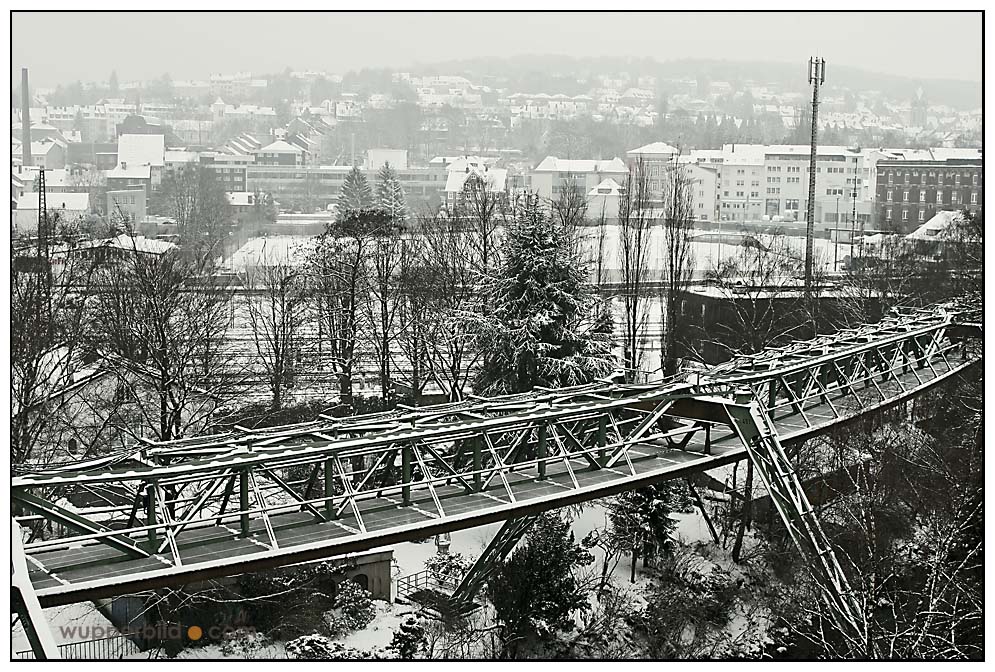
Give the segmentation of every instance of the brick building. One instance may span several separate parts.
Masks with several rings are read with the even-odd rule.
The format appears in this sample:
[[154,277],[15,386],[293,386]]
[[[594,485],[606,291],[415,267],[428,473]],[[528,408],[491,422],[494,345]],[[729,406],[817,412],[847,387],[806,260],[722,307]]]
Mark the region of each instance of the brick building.
[[[983,163],[980,150],[961,150],[945,152],[941,148],[928,151],[929,158],[921,157],[884,160],[877,163],[875,227],[881,229],[908,232],[929,220],[938,212],[956,210],[981,211],[983,202]],[[970,153],[976,153],[976,158],[971,157]]]

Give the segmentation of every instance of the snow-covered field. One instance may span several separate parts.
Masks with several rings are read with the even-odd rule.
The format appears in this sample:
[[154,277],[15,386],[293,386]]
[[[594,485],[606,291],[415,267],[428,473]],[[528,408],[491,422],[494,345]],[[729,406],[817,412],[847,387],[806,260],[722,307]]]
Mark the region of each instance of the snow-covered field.
[[[281,235],[251,238],[223,264],[229,271],[240,272],[251,266],[280,263],[301,263],[313,244],[313,238],[306,236]],[[727,242],[702,242],[691,242],[696,271],[699,275],[716,267],[719,261],[737,253],[740,248]],[[813,243],[817,269],[832,271],[835,261],[841,262],[850,252],[850,244],[835,244],[828,239],[814,238]],[[618,225],[606,226],[606,233],[602,248],[608,281],[617,281],[621,245]],[[653,227],[650,234],[648,259],[650,276],[659,276],[663,269],[666,248],[664,234],[660,227]],[[598,248],[597,229],[590,227],[581,231],[587,257],[594,260]],[[785,236],[784,240],[792,255],[802,259],[805,249],[805,238],[800,236]],[[726,235],[736,233],[731,224],[723,230]],[[762,240],[767,239],[765,235],[757,235]]]

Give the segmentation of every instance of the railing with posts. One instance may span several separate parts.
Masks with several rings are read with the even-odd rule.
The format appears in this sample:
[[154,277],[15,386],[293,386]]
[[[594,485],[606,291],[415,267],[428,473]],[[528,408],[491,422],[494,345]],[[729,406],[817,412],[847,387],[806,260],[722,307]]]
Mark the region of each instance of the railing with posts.
[[423,570],[419,572],[399,578],[397,582],[397,596],[407,599],[419,591],[424,590],[433,591],[450,595],[456,588],[458,581],[451,579],[438,577],[429,570]]
[[[143,653],[140,648],[126,635],[115,635],[114,636],[91,640],[62,644],[58,647],[62,659],[73,660],[106,660],[121,659],[127,656]],[[18,660],[28,660],[36,658],[34,652],[30,650],[15,652],[14,658]]]

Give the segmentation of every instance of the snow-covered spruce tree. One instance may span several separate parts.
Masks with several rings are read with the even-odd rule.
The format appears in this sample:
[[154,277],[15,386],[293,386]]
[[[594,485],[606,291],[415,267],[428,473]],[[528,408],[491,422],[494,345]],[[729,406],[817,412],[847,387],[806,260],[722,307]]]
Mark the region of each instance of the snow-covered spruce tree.
[[690,497],[680,481],[667,481],[624,492],[607,500],[608,515],[611,525],[612,542],[618,549],[627,551],[631,554],[630,581],[635,581],[636,560],[641,555],[652,557],[665,553],[673,542],[672,533],[678,523],[670,514],[690,510]]
[[375,204],[372,190],[366,177],[358,167],[354,166],[345,179],[337,202],[339,218],[345,217],[347,212],[370,208]]
[[427,642],[425,629],[422,623],[414,616],[410,616],[401,623],[398,630],[394,632],[389,648],[395,651],[400,659],[410,660],[425,650]]
[[568,632],[575,627],[574,612],[591,609],[588,598],[576,575],[577,570],[590,564],[594,559],[593,555],[576,542],[569,524],[554,511],[541,515],[528,531],[524,540],[500,566],[488,582],[488,595],[501,625],[505,657],[514,658],[534,647],[537,642],[553,640],[559,633]]
[[377,207],[391,214],[394,221],[403,221],[406,217],[407,211],[404,192],[396,171],[391,166],[386,161],[378,173],[377,180]]
[[599,314],[597,298],[587,280],[586,263],[578,252],[573,230],[551,218],[536,196],[525,197],[503,239],[500,265],[495,274],[484,283],[484,298],[489,312],[472,317],[480,351],[485,353],[482,369],[474,383],[478,394],[499,394],[529,391],[536,386],[559,387],[586,383],[609,374],[615,366],[610,331]]

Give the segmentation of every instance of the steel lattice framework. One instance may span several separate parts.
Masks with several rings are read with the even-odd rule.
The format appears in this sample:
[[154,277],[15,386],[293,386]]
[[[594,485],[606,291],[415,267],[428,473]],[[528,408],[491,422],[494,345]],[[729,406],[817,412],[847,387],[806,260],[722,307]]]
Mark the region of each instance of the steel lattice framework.
[[[141,445],[134,451],[18,475],[12,480],[12,505],[18,525],[55,526],[61,535],[24,544],[29,574],[42,607],[191,582],[354,552],[497,521],[508,523],[457,592],[459,599],[470,599],[494,561],[510,550],[537,513],[750,458],[797,546],[808,558],[840,626],[859,636],[859,618],[843,573],[785,453],[784,444],[796,444],[873,410],[903,402],[980,361],[980,348],[973,346],[980,327],[960,324],[954,311],[936,308],[892,316],[880,322],[734,360],[705,372],[650,385],[594,384],[337,419],[321,417],[312,422]],[[63,499],[71,491],[104,498],[108,506],[75,510]]]

